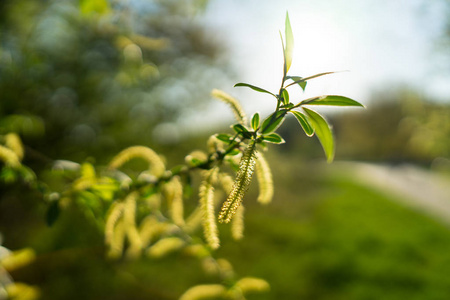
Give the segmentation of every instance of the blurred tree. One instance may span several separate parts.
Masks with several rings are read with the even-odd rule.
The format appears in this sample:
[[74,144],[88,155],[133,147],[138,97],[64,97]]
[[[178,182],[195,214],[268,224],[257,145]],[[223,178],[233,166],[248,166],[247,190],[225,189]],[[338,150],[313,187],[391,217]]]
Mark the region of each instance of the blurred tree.
[[194,103],[200,103],[208,97],[210,87],[214,85],[214,80],[224,76],[219,69],[211,70],[221,52],[217,42],[195,21],[194,14],[205,6],[208,1],[138,1],[132,2],[99,0],[65,1],[52,1],[9,0],[1,2],[0,33],[0,131],[5,132],[14,131],[23,135],[25,144],[51,158],[84,159],[88,154],[106,160],[110,154],[132,144],[148,144],[153,142],[152,134],[155,124],[175,121],[187,103],[195,109]]
[[373,95],[374,105],[363,114],[355,114],[337,115],[335,119],[337,139],[341,146],[338,150],[338,157],[349,159],[357,159],[381,161],[389,161],[394,163],[405,162],[415,162],[428,165],[435,159],[439,157],[450,157],[450,145],[448,137],[450,136],[450,105],[434,102],[423,98],[419,93],[406,89],[398,89],[397,91],[376,93]]

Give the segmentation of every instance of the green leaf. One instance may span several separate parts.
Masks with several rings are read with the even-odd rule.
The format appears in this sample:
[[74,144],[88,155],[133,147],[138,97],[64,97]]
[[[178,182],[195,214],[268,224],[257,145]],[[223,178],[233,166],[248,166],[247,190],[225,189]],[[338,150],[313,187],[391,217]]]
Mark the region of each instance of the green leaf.
[[309,122],[306,116],[300,112],[296,111],[290,111],[296,118],[300,124],[304,131],[307,136],[310,137],[314,135],[314,129],[310,123]]
[[228,134],[216,134],[216,138],[224,142],[225,142],[229,143],[232,138],[232,136]]
[[285,37],[286,41],[285,56],[286,69],[285,73],[287,73],[288,72],[290,68],[292,63],[292,59],[294,43],[293,35],[291,26],[289,18],[288,12],[286,13],[285,28]]
[[242,152],[238,149],[236,148],[232,150],[226,155],[234,156],[239,154]]
[[292,85],[297,84],[301,87],[304,92],[307,84],[307,80],[306,82],[302,77],[296,76],[288,76],[285,78],[293,80],[294,82],[288,85],[287,87]]
[[287,105],[287,103],[288,105],[290,101],[289,100],[289,95],[287,90],[286,89],[282,89],[282,93],[281,93],[283,104]]
[[236,124],[232,126],[233,130],[237,133],[242,135],[243,137],[247,138],[251,138],[252,134],[247,130],[249,129],[245,128],[242,124]]
[[319,77],[326,75],[333,74],[337,72],[322,72],[324,73],[319,73],[314,75],[303,78],[304,82],[305,81]]
[[327,122],[321,115],[314,111],[306,108],[303,108],[308,116],[310,124],[311,124],[315,131],[315,133],[319,140],[324,150],[326,156],[329,163],[333,161],[334,155],[334,141],[331,129]]
[[[303,82],[305,82],[311,79],[312,79],[326,75],[333,74],[337,72],[323,72],[325,73],[321,73],[306,77],[302,78],[303,77],[294,76],[290,76],[289,80],[290,79],[292,79],[295,81],[285,87],[288,87],[295,84],[299,84]],[[295,78],[300,78],[298,79],[293,79]],[[305,85],[306,87],[306,82]]]
[[252,129],[256,131],[259,128],[260,124],[260,117],[259,113],[255,113],[252,118],[251,121],[251,125]]
[[267,93],[275,97],[276,99],[276,95],[266,90],[253,85],[248,84],[244,83],[238,83],[233,86],[235,87],[248,87],[256,91],[264,93]]
[[262,140],[266,142],[276,144],[280,144],[285,143],[284,139],[278,134],[276,133],[272,133],[267,135],[262,136]]
[[282,45],[283,55],[283,63],[284,61],[283,70],[283,76],[286,77],[287,71],[286,57],[286,53],[283,39],[281,31],[279,31],[281,41]]
[[347,97],[335,95],[325,95],[327,96],[323,96],[305,100],[300,103],[302,105],[322,105],[341,106],[355,106],[364,107],[363,105],[356,101]]
[[268,134],[276,130],[283,122],[285,118],[287,111],[285,110],[280,110],[277,112],[273,113],[265,119],[261,127],[261,133],[264,134]]
[[232,127],[235,132],[237,133],[248,132],[248,130],[241,124],[234,124]]
[[49,206],[47,211],[46,218],[46,222],[48,226],[52,226],[59,216],[60,212],[59,203],[58,201],[52,201]]

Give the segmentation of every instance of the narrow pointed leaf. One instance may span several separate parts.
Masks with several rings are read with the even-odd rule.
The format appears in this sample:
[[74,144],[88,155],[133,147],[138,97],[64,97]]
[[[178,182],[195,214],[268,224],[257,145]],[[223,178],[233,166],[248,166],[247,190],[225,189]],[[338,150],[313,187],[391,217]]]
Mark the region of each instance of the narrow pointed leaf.
[[232,126],[233,130],[237,133],[240,134],[246,138],[250,138],[251,137],[251,133],[249,132],[247,128],[240,124],[236,124]]
[[281,136],[276,133],[270,133],[272,134],[265,135],[262,137],[263,141],[270,143],[276,144],[280,144],[285,143],[285,141]]
[[355,106],[364,107],[363,105],[356,101],[347,97],[335,95],[327,95],[318,98],[314,98],[306,100],[301,102],[302,105],[320,105],[339,106]]
[[319,73],[314,75],[303,78],[304,82],[305,81],[319,77],[326,75],[333,74],[337,72],[322,72],[324,73]]
[[307,81],[303,80],[303,78],[298,76],[287,76],[287,79],[290,79],[294,81],[294,82],[288,85],[289,86],[296,84],[297,84],[301,87],[304,92],[307,84]]
[[256,86],[245,83],[238,83],[233,86],[235,87],[248,87],[256,91],[269,94],[275,97],[276,99],[276,95],[266,90]]
[[252,118],[251,121],[251,126],[253,130],[257,130],[259,128],[260,124],[260,117],[259,113],[255,113]]
[[232,137],[231,135],[227,134],[216,134],[216,138],[224,142],[230,143],[229,142],[231,141]]
[[296,118],[300,124],[304,131],[307,136],[310,137],[314,135],[314,129],[310,123],[309,122],[306,116],[300,112],[296,111],[290,111]]
[[294,43],[293,35],[291,26],[288,13],[286,13],[285,28],[285,36],[286,42],[285,55],[286,73],[288,72],[291,66],[293,53]]
[[287,111],[285,110],[281,110],[273,113],[265,119],[261,127],[261,133],[264,134],[268,134],[275,131],[282,123],[284,121]]
[[[305,82],[312,79],[326,75],[333,74],[337,72],[323,72],[325,73],[321,73],[306,77],[302,78],[303,77],[292,76],[291,75],[289,79],[295,80],[294,81],[294,82],[286,86],[287,87],[288,87],[295,84],[299,84],[303,82]],[[300,78],[298,79],[293,79],[295,78]],[[306,84],[305,85],[306,87]]]
[[283,104],[287,105],[287,103],[288,105],[290,101],[289,100],[289,94],[287,90],[286,89],[282,89],[282,94],[281,92]]
[[326,156],[329,163],[333,161],[334,157],[334,141],[331,129],[327,122],[321,115],[314,111],[306,108],[303,108],[307,115],[311,124],[315,131],[315,133],[319,140],[324,150]]
[[283,76],[286,77],[287,71],[286,59],[285,48],[283,38],[281,31],[279,31],[280,38],[281,40],[283,55]]

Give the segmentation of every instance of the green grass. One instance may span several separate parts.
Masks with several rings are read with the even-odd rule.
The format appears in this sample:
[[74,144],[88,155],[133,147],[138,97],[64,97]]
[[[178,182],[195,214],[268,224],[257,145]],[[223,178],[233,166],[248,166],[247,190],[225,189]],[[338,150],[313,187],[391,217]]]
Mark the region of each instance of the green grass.
[[[225,240],[219,254],[230,258],[238,273],[261,277],[270,282],[272,289],[268,295],[259,295],[248,299],[386,299],[450,299],[450,231],[444,226],[385,197],[378,193],[350,182],[334,180],[330,182],[322,182],[323,186],[315,193],[310,194],[306,198],[298,197],[298,202],[288,206],[284,203],[274,204],[276,212],[271,211],[270,207],[252,207],[247,210],[246,221],[246,238],[238,244]],[[301,211],[302,205],[308,207],[309,215]],[[282,202],[282,198],[273,200]]]

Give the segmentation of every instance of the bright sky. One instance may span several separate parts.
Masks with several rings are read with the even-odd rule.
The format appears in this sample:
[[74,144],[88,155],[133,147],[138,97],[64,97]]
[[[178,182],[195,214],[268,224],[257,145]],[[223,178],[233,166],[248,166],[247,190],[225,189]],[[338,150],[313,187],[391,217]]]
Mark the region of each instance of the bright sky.
[[[295,97],[308,97],[323,94],[342,94],[368,105],[372,91],[390,87],[396,84],[407,85],[442,101],[450,101],[450,79],[436,69],[439,64],[438,59],[431,60],[435,55],[436,39],[445,17],[438,1],[414,0],[393,0],[389,1],[369,0],[281,0],[273,1],[251,0],[211,0],[203,20],[226,44],[230,55],[230,62],[236,71],[238,81],[253,84],[277,92],[280,84],[282,68],[282,52],[280,43],[279,30],[284,34],[284,22],[286,11],[289,12],[295,43],[293,59],[290,75],[298,75],[303,77],[326,71],[349,71],[320,78],[310,82],[304,95],[299,92]],[[268,108],[273,105],[271,98],[243,88],[234,88],[230,85],[221,88],[241,99],[250,99],[244,102],[246,108],[260,107],[262,100]],[[261,100],[256,105],[248,104],[256,98]]]

